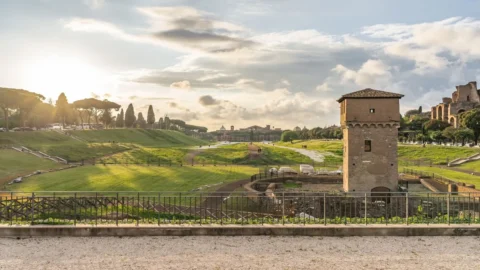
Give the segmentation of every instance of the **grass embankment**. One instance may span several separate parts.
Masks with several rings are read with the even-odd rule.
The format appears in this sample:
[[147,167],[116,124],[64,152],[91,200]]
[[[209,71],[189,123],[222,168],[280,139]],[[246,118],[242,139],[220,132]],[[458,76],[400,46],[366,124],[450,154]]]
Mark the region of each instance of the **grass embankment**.
[[480,149],[476,148],[458,147],[451,147],[441,146],[427,145],[425,148],[420,145],[398,145],[398,156],[401,161],[427,160],[431,162],[436,165],[443,165],[447,164],[447,161],[451,161],[457,158],[467,157],[475,154],[480,153]]
[[14,150],[2,149],[4,150],[0,150],[0,184],[5,184],[5,182],[12,180],[12,178],[25,175],[33,172],[37,170],[46,170],[63,167],[64,165],[45,159],[42,159],[26,153],[22,153]]
[[[480,176],[476,176],[469,174],[461,172],[459,172],[447,169],[435,167],[419,166],[410,166],[406,168],[430,173],[434,173],[435,175],[439,176],[458,182],[464,183],[473,184],[480,187]],[[403,172],[403,167],[399,167],[399,172]]]
[[258,145],[262,150],[262,155],[261,157],[263,164],[279,164],[283,165],[296,164],[312,164],[312,159],[304,155],[289,149],[281,148],[276,147],[265,144],[260,144]]
[[208,143],[199,139],[188,136],[180,132],[175,131],[142,129],[107,129],[105,130],[86,130],[68,131],[73,135],[91,143],[106,143],[112,141],[120,143],[129,143],[147,147],[173,147],[194,146],[205,145]]
[[43,152],[53,156],[58,156],[69,161],[79,161],[83,159],[88,159],[107,155],[127,150],[129,148],[123,145],[107,143],[87,143],[76,140],[68,136],[52,131],[35,131],[33,132],[8,132],[0,133],[0,145],[7,146],[24,146],[30,149]]
[[188,149],[176,148],[149,148],[139,147],[132,150],[112,155],[98,160],[97,163],[118,164],[154,164],[158,165],[173,164],[185,164],[184,160],[186,155],[189,151]]
[[247,163],[249,158],[248,145],[245,143],[238,143],[240,144],[227,145],[214,148],[199,149],[197,154],[194,158],[195,163],[204,163],[211,164],[215,163],[240,164]]
[[[467,157],[480,152],[479,148],[456,147],[452,147],[429,145],[423,147],[420,145],[402,145],[398,144],[398,157],[405,165],[405,162],[410,162],[420,160],[427,162],[431,162],[435,165],[442,165],[447,164],[447,160],[450,161],[457,158]],[[276,144],[278,145],[297,148],[302,148],[302,145],[307,145],[307,150],[315,150],[326,155],[325,156],[327,161],[332,160],[341,162],[343,154],[343,141],[333,141],[313,140],[307,141],[297,140],[292,143],[288,142],[277,142]],[[333,156],[328,154],[335,154]]]
[[110,165],[106,166],[102,165],[84,166],[72,169],[34,176],[26,179],[21,183],[8,186],[8,188],[14,191],[23,191],[27,192],[38,191],[187,191],[207,185],[232,182],[242,179],[245,179],[258,172],[258,168],[246,166],[212,166],[204,167],[198,166],[192,167],[188,166],[180,167],[132,166]]
[[480,172],[480,160],[475,161],[469,162],[463,164],[459,166],[458,167],[462,169],[470,170],[471,171]]

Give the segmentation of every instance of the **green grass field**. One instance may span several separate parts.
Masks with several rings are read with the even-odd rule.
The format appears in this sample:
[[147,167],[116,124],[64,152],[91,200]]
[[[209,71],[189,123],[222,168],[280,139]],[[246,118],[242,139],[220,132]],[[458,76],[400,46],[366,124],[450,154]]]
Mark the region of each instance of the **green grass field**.
[[231,163],[240,164],[247,163],[248,159],[248,147],[246,143],[241,143],[237,144],[221,146],[216,148],[212,148],[198,149],[194,161],[198,163],[204,163],[211,164],[216,162],[219,163]]
[[[419,160],[432,161],[432,164],[438,165],[447,164],[447,160],[451,161],[456,158],[467,157],[480,152],[480,149],[476,148],[458,147],[452,147],[429,145],[423,147],[420,145],[404,145],[398,144],[398,157],[402,162]],[[343,141],[333,141],[313,140],[305,141],[297,140],[292,143],[288,142],[278,142],[275,144],[289,147],[300,148],[304,145],[307,145],[307,149],[311,150],[315,150],[321,153],[333,153],[337,157],[335,160],[340,162],[343,155]],[[329,158],[327,154],[325,158]]]
[[104,143],[112,141],[123,143],[130,143],[148,147],[176,147],[207,145],[208,143],[202,140],[191,137],[176,131],[160,130],[138,129],[107,129],[105,130],[88,130],[68,131],[73,135],[92,143]]
[[439,165],[443,165],[447,164],[447,160],[450,161],[457,158],[463,157],[467,157],[480,152],[480,149],[476,148],[458,147],[451,147],[428,145],[425,148],[420,145],[399,145],[398,150],[398,155],[399,159],[408,160],[410,161],[422,159],[423,160],[431,160],[435,164]]
[[262,148],[262,160],[263,164],[280,164],[284,165],[293,164],[312,164],[312,159],[304,155],[288,149],[279,148],[265,144],[258,144],[256,145]]
[[480,172],[480,160],[476,160],[478,161],[474,161],[462,164],[463,165],[458,166],[459,168],[473,171],[478,172]]
[[22,183],[12,185],[8,186],[9,190],[30,192],[35,191],[187,191],[207,185],[231,182],[247,178],[258,172],[258,168],[246,166],[208,166],[204,167],[200,166],[190,167],[191,166],[178,167],[134,166],[112,165],[97,165],[95,166],[86,166],[35,176],[28,178]]
[[[408,169],[412,169],[431,173],[454,181],[459,182],[477,185],[480,187],[480,176],[476,176],[469,174],[461,172],[459,172],[447,169],[435,167],[417,166],[409,166]],[[399,167],[399,172],[403,172],[403,167]]]
[[26,153],[22,153],[14,150],[2,149],[0,152],[0,184],[4,184],[9,181],[13,178],[18,176],[22,176],[33,172],[37,170],[45,170],[63,167],[64,165],[45,159],[42,159]]
[[191,150],[182,148],[154,148],[136,147],[130,151],[127,151],[109,156],[98,160],[97,163],[132,164],[150,164],[178,164],[185,163],[185,156]]

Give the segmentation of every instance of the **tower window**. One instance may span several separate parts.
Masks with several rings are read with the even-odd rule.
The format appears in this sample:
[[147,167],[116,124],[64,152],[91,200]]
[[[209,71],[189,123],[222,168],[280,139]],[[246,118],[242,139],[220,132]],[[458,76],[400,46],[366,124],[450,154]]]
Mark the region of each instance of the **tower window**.
[[364,148],[365,152],[371,152],[371,140],[365,140],[365,146]]
[[370,113],[375,113],[375,109],[373,108],[371,108],[370,111]]

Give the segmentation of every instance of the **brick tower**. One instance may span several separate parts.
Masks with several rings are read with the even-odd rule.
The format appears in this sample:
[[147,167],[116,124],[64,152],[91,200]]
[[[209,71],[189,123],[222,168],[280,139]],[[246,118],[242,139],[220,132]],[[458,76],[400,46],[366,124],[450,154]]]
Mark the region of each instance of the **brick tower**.
[[399,100],[404,95],[371,89],[362,90],[343,95],[338,101],[341,105],[341,124],[343,132],[344,153],[343,162],[343,187],[345,192],[377,192],[396,191],[398,184],[398,173],[397,152],[398,130],[400,123]]

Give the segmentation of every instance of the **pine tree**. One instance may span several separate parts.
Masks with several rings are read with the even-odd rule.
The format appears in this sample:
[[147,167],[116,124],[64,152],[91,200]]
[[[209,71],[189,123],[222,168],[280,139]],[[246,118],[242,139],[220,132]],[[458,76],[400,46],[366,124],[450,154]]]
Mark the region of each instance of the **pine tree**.
[[120,114],[118,114],[116,121],[116,127],[119,128],[123,128],[125,124],[124,121],[124,112],[122,107]]
[[59,96],[57,100],[55,105],[56,107],[56,116],[62,123],[63,127],[65,127],[65,125],[66,119],[68,115],[69,107],[68,101],[64,93],[62,92]]
[[142,128],[146,128],[147,124],[147,123],[144,118],[142,113],[140,112],[139,111],[138,115],[136,123],[137,123],[137,127]]
[[150,128],[153,128],[153,124],[155,123],[155,116],[152,105],[150,105],[148,109],[147,120],[147,122],[150,126]]
[[125,122],[125,127],[130,128],[134,127],[134,122],[135,124],[136,119],[133,106],[134,105],[130,104],[129,105],[126,111],[125,115],[125,119],[124,124]]
[[419,106],[418,113],[421,114],[422,112],[422,106]]

